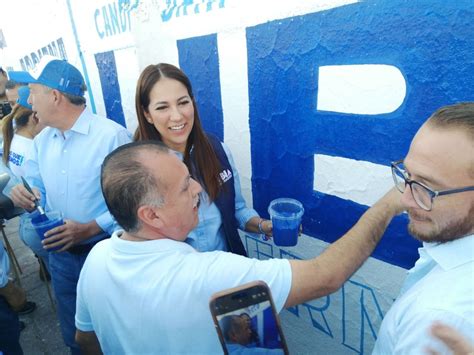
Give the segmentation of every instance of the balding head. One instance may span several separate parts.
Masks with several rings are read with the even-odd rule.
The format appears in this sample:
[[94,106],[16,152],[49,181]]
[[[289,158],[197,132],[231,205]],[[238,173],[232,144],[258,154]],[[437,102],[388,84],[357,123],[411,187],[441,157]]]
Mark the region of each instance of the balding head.
[[169,149],[160,142],[154,141],[142,141],[128,144],[120,147],[107,156],[102,166],[101,175],[101,184],[104,197],[108,208],[110,212],[122,228],[128,232],[136,232],[140,227],[140,222],[137,215],[138,208],[143,205],[149,205],[157,207],[161,207],[164,201],[163,196],[165,186],[158,181],[148,166],[153,163],[146,158],[154,154],[170,154]]

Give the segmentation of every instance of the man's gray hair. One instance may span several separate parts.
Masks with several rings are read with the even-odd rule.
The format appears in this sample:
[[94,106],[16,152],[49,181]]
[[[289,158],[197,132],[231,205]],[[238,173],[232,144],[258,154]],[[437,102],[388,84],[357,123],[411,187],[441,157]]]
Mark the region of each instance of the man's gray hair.
[[[65,96],[70,103],[77,106],[81,106],[85,104],[86,104],[86,99],[84,96],[74,95],[69,94],[58,90],[61,94]],[[53,90],[52,88],[44,85],[41,85],[45,88],[46,92]],[[85,94],[85,91],[87,91],[87,87],[88,86],[84,85],[82,86],[82,90]]]
[[169,150],[163,143],[155,141],[142,141],[127,144],[118,148],[107,156],[102,164],[101,177],[101,185],[103,194],[109,211],[123,229],[128,232],[136,232],[141,226],[137,215],[138,207],[146,205],[157,207],[161,207],[164,203],[163,191],[165,187],[160,181],[155,178],[153,174],[140,158],[140,153],[145,152],[153,152],[161,154],[170,154]]

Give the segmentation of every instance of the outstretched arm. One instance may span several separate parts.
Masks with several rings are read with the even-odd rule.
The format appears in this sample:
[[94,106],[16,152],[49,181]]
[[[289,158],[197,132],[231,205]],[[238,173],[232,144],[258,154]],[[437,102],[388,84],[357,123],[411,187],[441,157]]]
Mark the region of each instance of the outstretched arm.
[[369,209],[363,215],[355,225],[342,237],[328,247],[322,254],[311,260],[291,260],[292,278],[292,286],[285,307],[291,306],[335,292],[363,263],[369,257],[381,238],[392,218],[404,210],[400,201],[401,195],[394,187]]

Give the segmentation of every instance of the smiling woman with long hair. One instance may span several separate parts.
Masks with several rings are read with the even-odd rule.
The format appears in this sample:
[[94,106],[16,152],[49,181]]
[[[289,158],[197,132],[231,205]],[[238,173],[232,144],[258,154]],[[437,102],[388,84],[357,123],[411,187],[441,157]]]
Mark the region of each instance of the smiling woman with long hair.
[[170,64],[162,63],[147,66],[139,77],[136,90],[135,102],[138,121],[139,125],[135,134],[135,140],[160,140],[179,155],[195,179],[202,185],[201,204],[199,208],[199,224],[188,236],[186,242],[200,251],[225,250],[242,255],[246,253],[236,228],[250,232],[271,235],[272,227],[271,221],[261,219],[255,211],[247,207],[241,193],[239,178],[229,149],[214,136],[204,131],[197,108],[190,80],[180,69]]

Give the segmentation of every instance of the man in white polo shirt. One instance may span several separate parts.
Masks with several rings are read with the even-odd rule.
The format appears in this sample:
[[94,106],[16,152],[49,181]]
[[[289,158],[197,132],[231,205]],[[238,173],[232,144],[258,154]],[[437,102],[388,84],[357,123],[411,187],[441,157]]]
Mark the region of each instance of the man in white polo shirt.
[[373,354],[422,354],[429,348],[441,353],[451,353],[447,347],[430,335],[430,326],[435,321],[441,321],[449,325],[473,342],[474,338],[474,102],[443,107],[435,112],[420,129],[412,141],[408,154],[404,160],[392,164],[392,172],[397,186],[402,193],[402,202],[407,210],[410,219],[409,230],[414,237],[424,242],[423,247],[419,249],[420,258],[409,272],[398,298],[383,320]]
[[74,317],[76,298],[75,292],[80,271],[89,251],[97,241],[108,238],[115,228],[115,222],[107,209],[100,190],[100,167],[106,155],[122,144],[130,142],[130,134],[126,129],[110,119],[93,114],[86,106],[85,92],[87,88],[82,74],[76,67],[64,60],[44,55],[33,72],[11,72],[11,80],[29,83],[30,91],[29,101],[40,122],[46,127],[35,137],[31,155],[25,164],[25,177],[35,193],[30,193],[21,182],[13,188],[10,196],[16,206],[21,207],[28,211],[34,211],[37,199],[46,211],[61,211],[65,223],[46,232],[43,242],[44,249],[57,251],[49,253],[49,264],[53,288],[57,304],[57,312],[64,341],[74,355],[80,352],[74,341],[75,331]]
[[76,326],[76,339],[84,352],[101,350],[107,353],[192,353],[205,354],[222,352],[209,310],[209,298],[215,292],[256,280],[262,280],[269,285],[278,310],[329,294],[337,290],[370,255],[393,216],[401,211],[399,193],[393,189],[371,208],[345,236],[334,243],[319,256],[311,260],[272,259],[263,261],[221,251],[200,253],[184,242],[187,235],[197,224],[200,186],[190,175],[184,163],[160,143],[143,141],[122,146],[108,156],[102,167],[101,179],[103,194],[110,212],[125,231],[114,233],[111,239],[97,244],[91,252],[82,270],[77,291]]

